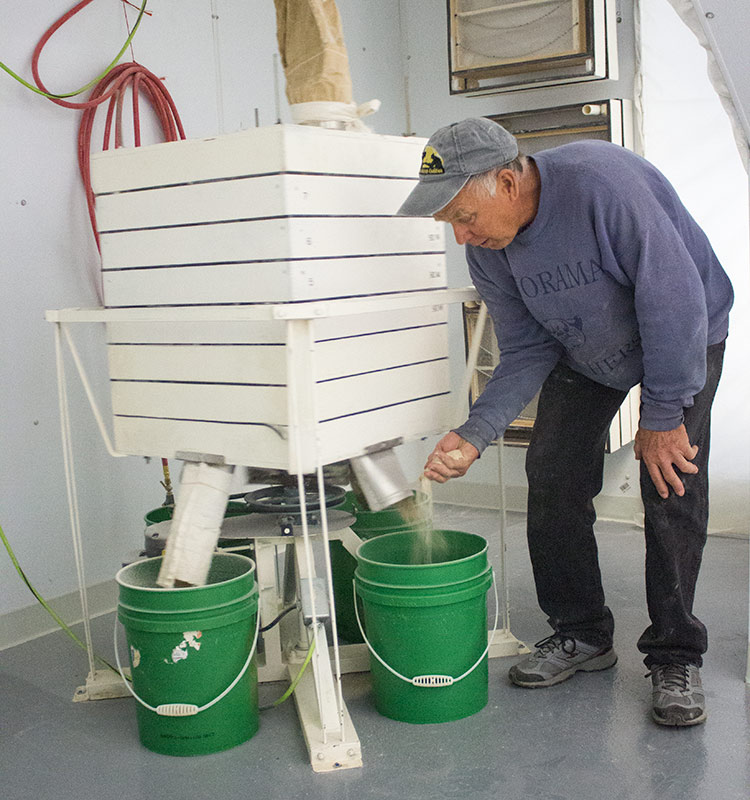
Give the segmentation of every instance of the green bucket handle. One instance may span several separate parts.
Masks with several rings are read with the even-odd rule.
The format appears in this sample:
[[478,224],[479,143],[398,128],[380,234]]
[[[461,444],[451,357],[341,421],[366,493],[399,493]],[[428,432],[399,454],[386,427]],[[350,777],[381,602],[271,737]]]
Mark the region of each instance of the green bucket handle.
[[134,690],[124,675],[119,656],[118,627],[117,615],[115,615],[114,636],[115,659],[120,674],[127,689],[140,704],[147,709],[161,716],[180,717],[193,716],[209,708],[217,703],[233,689],[245,673],[253,658],[258,640],[260,628],[260,608],[256,612],[256,628],[252,646],[245,662],[239,673],[226,689],[211,701],[200,707],[195,704],[185,703],[174,703],[164,704],[154,707],[144,701]]
[[356,585],[353,580],[354,604],[354,609],[357,623],[364,641],[372,655],[378,660],[380,664],[397,677],[405,682],[419,687],[428,688],[446,687],[454,684],[471,674],[479,665],[488,653],[497,631],[497,625],[499,617],[499,597],[493,568],[492,573],[492,582],[496,603],[496,610],[492,633],[489,639],[487,646],[479,658],[466,672],[455,678],[448,675],[420,675],[409,678],[404,676],[389,665],[375,650],[369,641],[362,626],[358,608]]

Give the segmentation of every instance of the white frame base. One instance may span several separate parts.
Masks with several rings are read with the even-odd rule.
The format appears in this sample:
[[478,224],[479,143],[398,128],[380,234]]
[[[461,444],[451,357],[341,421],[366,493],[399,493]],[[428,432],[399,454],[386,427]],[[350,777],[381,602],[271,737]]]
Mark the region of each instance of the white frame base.
[[[77,688],[73,697],[73,702],[82,702],[92,700],[110,699],[131,696],[119,675],[108,669],[100,669],[88,674],[84,685]],[[129,676],[130,668],[124,668],[124,673]]]

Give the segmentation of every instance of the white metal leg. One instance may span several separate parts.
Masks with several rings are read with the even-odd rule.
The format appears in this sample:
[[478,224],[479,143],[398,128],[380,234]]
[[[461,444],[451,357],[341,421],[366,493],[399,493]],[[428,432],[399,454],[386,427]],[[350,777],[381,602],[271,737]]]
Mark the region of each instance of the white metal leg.
[[[515,637],[510,630],[510,601],[506,565],[506,506],[503,461],[503,440],[501,437],[496,444],[498,455],[498,478],[499,500],[498,518],[499,550],[499,566],[498,573],[503,589],[500,599],[501,604],[500,613],[502,628],[496,632],[488,653],[489,658],[513,656],[530,652],[526,645]],[[457,410],[456,421],[457,427],[464,421],[466,414],[464,403],[467,398],[476,367],[484,329],[488,318],[488,311],[485,303],[481,300],[475,327],[472,334],[463,381],[459,394],[460,406]]]
[[64,468],[71,529],[87,655],[89,667],[89,671],[84,685],[77,688],[72,699],[76,702],[125,696],[128,692],[121,679],[108,669],[96,670],[95,661],[90,625],[91,619],[88,603],[83,556],[83,550],[74,463],[66,379],[62,346],[63,332],[90,399],[91,395],[76,352],[68,331],[62,330],[63,324],[59,322],[55,324],[55,345],[59,408]]
[[[311,620],[309,635],[314,638],[315,648],[310,665],[295,693],[299,715],[314,770],[324,770],[362,766],[360,745],[344,703],[341,682],[341,664],[336,627],[329,545],[327,509],[323,500],[320,509],[323,555],[329,609],[334,640],[329,654],[324,626],[319,623],[314,591],[310,591]],[[311,356],[306,362],[309,373],[301,376],[297,369],[288,369],[288,400],[289,432],[297,457],[301,458],[303,441],[314,443],[318,491],[319,497],[325,499],[319,434],[314,423],[312,430],[303,429],[302,419],[319,420],[316,393],[314,320],[298,319],[287,322],[287,359],[293,359],[295,353],[305,349]],[[302,469],[295,463],[301,517],[302,537],[295,537],[295,550],[298,575],[308,580],[310,586],[316,575],[310,539]],[[314,691],[315,706],[312,702],[310,685]],[[335,756],[328,751],[330,747],[335,748]],[[300,695],[302,681],[306,685]]]
[[[338,737],[325,735],[325,731],[320,722],[314,677],[310,670],[306,670],[297,686],[294,696],[301,727],[309,753],[313,770],[317,772],[327,772],[345,768],[362,767],[361,746],[346,706],[342,707],[343,717],[341,729],[347,733]],[[299,671],[300,665],[291,664],[289,668],[290,679],[294,679]]]
[[523,654],[530,652],[527,646],[513,635],[510,630],[510,598],[506,565],[506,507],[503,456],[504,443],[502,437],[497,441],[498,461],[499,508],[499,573],[503,589],[501,597],[501,609],[502,629],[496,636],[490,649],[489,657],[500,657]]
[[[110,699],[130,696],[130,693],[119,675],[108,669],[101,669],[90,672],[87,676],[85,684],[77,688],[73,697],[73,702],[80,702],[94,700]],[[123,672],[126,676],[130,674],[129,668],[124,668]]]
[[[340,646],[337,641],[326,511],[324,506],[321,510],[325,571],[334,640],[329,649],[324,627],[318,618],[313,598],[312,625],[300,631],[291,615],[264,635],[264,661],[259,668],[260,681],[293,679],[298,673],[307,648],[300,647],[300,634],[315,637],[315,654],[297,686],[295,694],[299,716],[313,768],[319,771],[361,766],[361,747],[342,697],[341,672],[363,671],[369,668],[369,659],[365,645]],[[114,456],[125,456],[114,450],[88,387],[88,382],[68,332],[60,320],[55,320],[61,423],[68,495],[90,670],[86,685],[77,690],[75,700],[112,697],[120,694],[107,671],[94,669],[78,513],[67,397],[62,359],[61,332],[70,348],[108,451]],[[256,540],[256,558],[260,591],[259,610],[263,624],[267,624],[283,610],[283,598],[279,591],[277,542],[254,536]],[[317,430],[301,429],[298,404],[305,408],[304,419],[316,419],[314,393],[304,391],[304,387],[316,386],[313,374],[294,376],[290,382],[290,434],[297,439],[296,453],[302,452],[301,441],[317,441]],[[501,572],[504,588],[504,598],[501,604],[502,628],[496,635],[489,657],[513,655],[526,649],[509,631],[508,594],[504,560],[505,556],[504,527],[505,507],[501,511]],[[313,579],[315,572],[304,498],[303,476],[300,471],[297,475],[302,513],[302,536],[294,546],[297,572]],[[288,351],[302,348],[315,349],[311,319],[289,320]],[[349,551],[355,549],[358,537],[350,530],[343,530],[338,537]],[[322,497],[322,465],[318,457],[317,475],[319,492]],[[503,491],[501,466],[500,478]]]

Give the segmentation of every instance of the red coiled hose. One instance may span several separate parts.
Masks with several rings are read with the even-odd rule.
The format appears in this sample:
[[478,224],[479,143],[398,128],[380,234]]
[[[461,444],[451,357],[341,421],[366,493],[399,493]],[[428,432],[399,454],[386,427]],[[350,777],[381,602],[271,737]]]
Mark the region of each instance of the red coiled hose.
[[[116,148],[122,146],[122,110],[126,92],[130,89],[132,96],[133,132],[135,147],[141,144],[139,98],[142,91],[153,108],[162,130],[165,142],[185,138],[184,130],[174,102],[162,80],[137,62],[129,62],[118,65],[110,70],[94,88],[86,101],[78,103],[54,97],[47,98],[63,107],[83,110],[78,137],[78,159],[80,172],[84,187],[93,233],[99,248],[99,238],[95,217],[95,200],[90,178],[90,159],[92,130],[97,107],[109,99],[102,150],[109,149],[114,119],[114,144]],[[50,38],[63,24],[94,0],[81,0],[47,29],[35,48],[32,57],[32,73],[37,87],[43,91],[48,92],[39,74],[38,63],[42,50]]]

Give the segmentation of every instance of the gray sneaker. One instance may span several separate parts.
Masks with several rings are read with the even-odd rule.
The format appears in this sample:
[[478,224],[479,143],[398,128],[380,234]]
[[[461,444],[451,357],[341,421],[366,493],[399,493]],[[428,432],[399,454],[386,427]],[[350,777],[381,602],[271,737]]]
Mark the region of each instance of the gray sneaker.
[[703,723],[707,716],[705,705],[705,696],[698,667],[693,665],[671,664],[658,664],[652,666],[650,674],[652,682],[652,718],[659,724],[669,726],[689,726]]
[[617,655],[611,646],[602,647],[588,644],[560,634],[556,633],[534,645],[537,650],[509,670],[509,679],[517,685],[528,688],[538,688],[551,686],[571,678],[577,671],[598,671],[612,667],[617,661]]

